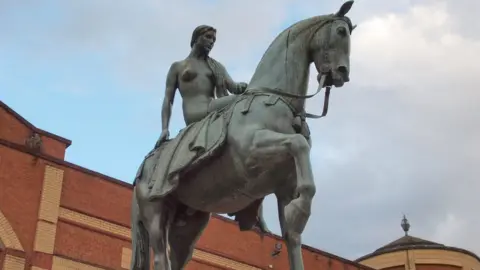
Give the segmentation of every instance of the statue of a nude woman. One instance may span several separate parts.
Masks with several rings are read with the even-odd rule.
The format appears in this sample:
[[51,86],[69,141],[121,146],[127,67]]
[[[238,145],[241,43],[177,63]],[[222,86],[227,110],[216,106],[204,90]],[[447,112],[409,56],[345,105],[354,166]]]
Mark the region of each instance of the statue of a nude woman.
[[242,94],[245,90],[248,84],[242,82],[238,83],[233,81],[223,65],[209,56],[209,53],[213,47],[216,40],[216,29],[210,26],[202,25],[196,28],[193,32],[190,45],[192,49],[189,55],[183,60],[175,62],[171,65],[167,75],[165,93],[162,110],[162,132],[156,146],[158,145],[169,137],[169,125],[172,107],[177,88],[182,98],[182,103],[184,119],[186,125],[196,122],[206,117],[209,112],[219,109],[232,103],[235,99],[235,95],[229,95],[227,91],[234,94]]
[[[199,121],[205,117],[211,112],[222,108],[232,103],[236,99],[235,95],[240,94],[244,92],[247,87],[247,83],[241,82],[234,82],[223,65],[209,56],[216,40],[216,29],[207,25],[200,25],[193,31],[190,44],[191,48],[190,54],[183,60],[172,63],[167,75],[165,94],[162,109],[162,132],[155,146],[156,147],[169,138],[169,125],[174,98],[178,89],[182,98],[182,103],[184,119],[186,125]],[[263,216],[262,207],[260,207],[258,217],[258,225],[263,232],[268,232]],[[231,93],[234,95],[229,95],[227,90]]]

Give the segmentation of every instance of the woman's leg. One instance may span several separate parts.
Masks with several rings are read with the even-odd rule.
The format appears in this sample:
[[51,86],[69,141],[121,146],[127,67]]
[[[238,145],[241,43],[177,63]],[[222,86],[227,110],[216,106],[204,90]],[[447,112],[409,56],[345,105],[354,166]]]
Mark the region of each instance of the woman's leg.
[[236,95],[228,95],[230,96],[226,96],[215,99],[210,102],[208,109],[208,113],[212,112],[213,111],[218,110],[231,104],[239,97]]
[[207,110],[205,111],[200,110],[201,114],[200,113],[193,115],[185,115],[184,113],[184,119],[187,126],[195,122],[197,122],[201,120],[205,117],[211,112],[222,108],[231,104],[236,100],[237,96],[238,95],[228,95],[230,96],[226,96],[215,99],[212,99],[208,105]]

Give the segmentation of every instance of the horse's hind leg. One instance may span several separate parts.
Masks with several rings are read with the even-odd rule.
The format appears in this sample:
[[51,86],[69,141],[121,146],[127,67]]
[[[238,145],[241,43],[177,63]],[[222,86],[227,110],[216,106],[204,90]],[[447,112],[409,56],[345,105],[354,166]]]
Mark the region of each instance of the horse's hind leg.
[[192,256],[195,245],[201,234],[207,225],[210,217],[210,213],[197,211],[192,215],[184,217],[185,221],[185,225],[181,226],[172,223],[168,235],[169,239],[171,270],[177,270],[183,269]]
[[[283,194],[284,198],[280,205],[280,215],[283,233],[287,244],[291,269],[304,269],[301,248],[301,235],[306,225],[310,215],[312,201],[316,190],[310,160],[310,145],[304,136],[297,134],[283,134],[268,130],[262,130],[255,132],[252,153],[250,154],[260,159],[274,155],[283,154],[289,154],[294,158],[296,167],[296,182],[293,186],[296,188],[287,194]],[[287,199],[293,196],[293,200]]]

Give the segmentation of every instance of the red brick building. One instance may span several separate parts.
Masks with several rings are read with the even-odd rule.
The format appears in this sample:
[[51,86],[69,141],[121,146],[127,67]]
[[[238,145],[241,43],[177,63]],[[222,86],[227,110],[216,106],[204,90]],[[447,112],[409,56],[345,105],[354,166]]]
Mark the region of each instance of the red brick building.
[[[129,217],[132,185],[70,163],[64,160],[65,152],[71,141],[35,127],[0,100],[0,269],[14,270],[21,269],[128,269],[130,260],[130,222]],[[240,232],[237,225],[231,220],[215,215],[197,245],[193,259],[188,265],[187,269],[289,269],[285,247],[279,254],[272,256],[276,243],[281,242],[279,236],[269,235],[263,239],[254,231]],[[303,250],[306,269],[355,270],[372,268],[305,246]]]

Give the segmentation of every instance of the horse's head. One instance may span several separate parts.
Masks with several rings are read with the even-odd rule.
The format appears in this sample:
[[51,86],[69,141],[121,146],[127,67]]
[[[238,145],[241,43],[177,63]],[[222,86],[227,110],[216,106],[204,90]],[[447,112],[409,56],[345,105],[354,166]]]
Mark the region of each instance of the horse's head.
[[324,84],[320,87],[327,86],[341,87],[344,83],[349,81],[350,63],[350,36],[354,28],[349,18],[345,16],[352,6],[353,1],[348,1],[342,5],[338,12],[329,16],[313,34],[309,45],[311,56],[319,74],[317,78],[321,84],[321,77],[324,76]]

